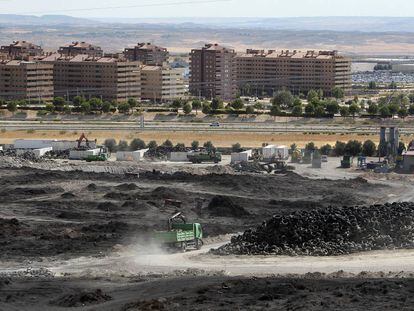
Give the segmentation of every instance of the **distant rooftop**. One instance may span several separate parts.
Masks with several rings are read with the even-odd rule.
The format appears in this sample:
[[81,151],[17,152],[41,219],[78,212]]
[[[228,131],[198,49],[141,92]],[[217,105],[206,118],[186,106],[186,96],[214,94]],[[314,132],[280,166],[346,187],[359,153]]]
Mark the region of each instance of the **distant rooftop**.
[[293,50],[280,50],[282,51],[270,50],[267,51],[263,50],[258,50],[248,49],[245,53],[238,55],[238,57],[255,58],[253,57],[264,58],[279,58],[308,59],[331,59],[337,57],[341,57],[336,50],[326,51],[321,51],[309,50],[305,51]]

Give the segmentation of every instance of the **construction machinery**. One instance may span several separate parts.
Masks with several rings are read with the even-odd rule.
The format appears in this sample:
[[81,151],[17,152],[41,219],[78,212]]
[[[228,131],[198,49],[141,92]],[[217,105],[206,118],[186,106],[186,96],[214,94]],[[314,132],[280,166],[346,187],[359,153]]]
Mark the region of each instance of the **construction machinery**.
[[174,249],[183,251],[183,252],[187,250],[187,248],[200,249],[203,244],[202,237],[203,239],[203,234],[201,224],[197,223],[187,223],[185,216],[180,212],[178,212],[168,219],[167,230],[165,231],[158,231],[153,234],[153,239],[158,243],[169,249]]
[[77,141],[78,142],[77,146],[77,149],[81,149],[81,145],[83,141],[84,140],[85,140],[86,148],[89,149],[90,149],[89,141],[84,133],[83,132]]
[[194,164],[198,163],[208,162],[212,162],[217,163],[221,162],[222,158],[222,157],[221,153],[217,152],[198,152],[200,153],[196,153],[187,155],[188,160]]
[[100,149],[98,154],[94,155],[88,155],[85,160],[88,162],[95,162],[106,161],[108,160],[110,156],[109,152],[107,148],[103,146],[100,146],[99,149]]
[[294,163],[300,163],[302,159],[302,155],[300,150],[296,149],[295,148],[292,152],[291,157],[291,162]]

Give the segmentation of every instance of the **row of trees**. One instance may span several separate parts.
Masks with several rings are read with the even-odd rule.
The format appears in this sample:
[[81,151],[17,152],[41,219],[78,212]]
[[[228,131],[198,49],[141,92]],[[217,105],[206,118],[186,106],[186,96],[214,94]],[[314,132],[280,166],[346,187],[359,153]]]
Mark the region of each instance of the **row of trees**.
[[[356,140],[351,140],[346,143],[345,142],[337,141],[335,145],[325,144],[318,149],[313,142],[308,143],[305,147],[306,150],[311,152],[318,151],[323,155],[338,156],[349,155],[353,156],[357,156],[361,155],[370,157],[379,155],[383,156],[384,152],[382,146],[378,145],[378,146],[371,140],[367,140],[363,142]],[[400,141],[399,150],[400,155],[405,149],[405,144]],[[291,147],[292,150],[296,150],[296,146],[294,143]]]
[[[134,151],[142,149],[155,149],[159,147],[170,149],[174,149],[176,151],[186,151],[186,146],[182,143],[177,143],[174,147],[174,144],[168,139],[160,145],[154,140],[150,141],[147,145],[142,139],[137,138],[133,139],[128,145],[128,142],[124,140],[120,140],[119,142],[112,138],[109,138],[104,141],[104,145],[107,147],[110,152],[123,151]],[[208,141],[203,144],[204,148],[208,150],[215,150],[215,147],[211,141]],[[199,141],[193,141],[191,144],[191,150],[197,150],[201,147]]]

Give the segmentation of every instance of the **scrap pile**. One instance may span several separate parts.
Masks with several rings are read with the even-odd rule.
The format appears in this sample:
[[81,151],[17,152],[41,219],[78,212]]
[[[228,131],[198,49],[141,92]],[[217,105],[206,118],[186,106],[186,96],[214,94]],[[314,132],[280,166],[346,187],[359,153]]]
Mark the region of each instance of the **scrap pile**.
[[224,255],[234,254],[243,255],[286,255],[295,256],[299,255],[320,256],[340,255],[363,251],[399,248],[414,248],[414,203],[388,203],[384,205],[375,205],[367,207],[331,207],[324,209],[317,209],[309,211],[300,211],[284,216],[275,216],[253,230],[249,229],[241,235],[233,237],[230,243],[212,251],[213,254]]

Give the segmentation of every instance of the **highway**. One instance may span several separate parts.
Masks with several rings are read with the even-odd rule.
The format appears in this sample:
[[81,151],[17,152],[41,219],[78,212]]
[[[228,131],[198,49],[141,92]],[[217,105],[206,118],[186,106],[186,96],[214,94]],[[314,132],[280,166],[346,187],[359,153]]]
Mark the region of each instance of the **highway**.
[[[332,125],[298,124],[274,122],[222,122],[219,127],[213,127],[207,122],[151,121],[146,121],[143,128],[139,122],[124,121],[120,122],[114,121],[52,121],[0,121],[0,129],[13,130],[62,130],[91,131],[96,130],[109,131],[177,131],[192,132],[196,131],[215,132],[221,132],[270,133],[310,133],[365,134],[379,134],[380,126],[356,125]],[[410,127],[406,126],[399,129],[401,134],[414,134],[414,127]]]

